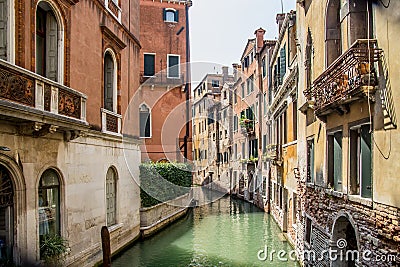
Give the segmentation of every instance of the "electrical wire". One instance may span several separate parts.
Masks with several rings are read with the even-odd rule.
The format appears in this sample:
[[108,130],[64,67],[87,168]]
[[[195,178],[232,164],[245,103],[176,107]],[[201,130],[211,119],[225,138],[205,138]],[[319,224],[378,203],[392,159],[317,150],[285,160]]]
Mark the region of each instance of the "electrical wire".
[[386,8],[388,8],[390,5],[391,0],[388,0],[388,3],[385,5],[382,0],[380,0],[381,4]]

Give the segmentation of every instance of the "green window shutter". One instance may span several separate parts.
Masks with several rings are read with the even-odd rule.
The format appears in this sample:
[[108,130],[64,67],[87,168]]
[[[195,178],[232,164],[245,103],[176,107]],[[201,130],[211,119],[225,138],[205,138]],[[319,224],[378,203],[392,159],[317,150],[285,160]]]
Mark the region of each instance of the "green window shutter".
[[166,21],[166,10],[164,7],[163,12],[163,21]]
[[364,125],[361,127],[360,140],[360,152],[361,164],[360,168],[361,170],[361,196],[367,198],[372,198],[372,174],[371,143],[371,135],[369,131],[370,129],[370,125]]
[[342,132],[338,132],[333,135],[333,174],[334,190],[337,191],[342,191]]
[[286,71],[286,43],[283,48],[280,51],[280,74],[279,72],[280,79],[280,83],[282,83],[284,75],[285,75]]
[[51,12],[47,12],[46,25],[46,77],[54,81],[57,81],[58,67],[58,31],[58,27],[56,19]]
[[179,20],[179,12],[177,9],[175,12],[175,22],[178,22]]

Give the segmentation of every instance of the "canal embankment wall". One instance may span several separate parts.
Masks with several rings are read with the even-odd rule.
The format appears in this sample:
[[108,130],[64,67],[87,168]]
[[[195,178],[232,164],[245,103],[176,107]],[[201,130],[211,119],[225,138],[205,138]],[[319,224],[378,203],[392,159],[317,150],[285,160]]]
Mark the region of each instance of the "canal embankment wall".
[[167,202],[161,203],[151,207],[141,208],[140,211],[140,232],[142,239],[152,235],[180,218],[186,214],[191,206],[191,204],[193,201],[193,196],[192,192],[190,192]]

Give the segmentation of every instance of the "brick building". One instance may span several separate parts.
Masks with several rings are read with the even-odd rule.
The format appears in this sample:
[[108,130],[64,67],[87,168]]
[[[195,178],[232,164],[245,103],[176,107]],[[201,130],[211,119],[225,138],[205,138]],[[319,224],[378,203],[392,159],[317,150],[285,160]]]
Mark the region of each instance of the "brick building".
[[154,162],[161,160],[178,161],[191,158],[191,147],[190,142],[191,134],[190,119],[191,115],[189,102],[190,96],[189,65],[185,63],[189,62],[189,24],[187,20],[188,9],[191,5],[191,1],[182,0],[166,1],[140,0],[140,10],[141,14],[140,25],[140,37],[142,48],[140,55],[140,81],[141,85],[133,104],[134,109],[139,107],[140,119],[140,138],[144,140],[141,148],[143,161],[150,160]]
[[[74,0],[22,1],[0,0],[0,128],[2,133],[0,137],[0,193],[0,238],[5,245],[2,249],[1,258],[6,258],[22,266],[41,260],[40,247],[46,234],[57,234],[68,240],[70,251],[64,265],[79,266],[91,266],[101,260],[100,228],[107,225],[111,235],[111,252],[115,252],[136,238],[139,233],[139,188],[133,178],[138,178],[138,165],[140,161],[139,139],[127,136],[138,136],[137,127],[132,127],[130,132],[122,130],[122,120],[129,102],[139,84],[139,0],[102,1]],[[129,156],[130,170],[126,165],[126,152]],[[123,141],[122,134],[126,135]]]
[[[298,132],[299,196],[301,200],[299,234],[304,236],[303,243],[299,245],[300,250],[313,250],[320,266],[398,266],[400,249],[399,226],[400,197],[397,185],[399,180],[398,145],[400,131],[397,127],[396,112],[399,108],[400,98],[399,91],[394,89],[399,85],[397,56],[400,52],[396,45],[399,41],[399,16],[392,11],[400,8],[399,2],[340,0],[318,1],[302,0],[297,3],[297,26],[299,74],[299,83],[298,106],[300,107]],[[323,251],[329,249],[335,250],[346,255],[355,251],[360,256],[331,259]],[[317,260],[313,257],[306,257],[302,259],[307,266],[316,266]]]

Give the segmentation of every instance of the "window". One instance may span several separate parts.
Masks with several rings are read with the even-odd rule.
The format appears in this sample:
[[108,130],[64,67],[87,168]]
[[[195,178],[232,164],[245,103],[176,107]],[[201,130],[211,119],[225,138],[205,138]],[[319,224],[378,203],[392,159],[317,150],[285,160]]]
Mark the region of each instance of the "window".
[[309,139],[311,140],[307,140],[307,182],[309,183],[313,183],[314,181],[314,139]]
[[311,234],[312,222],[310,218],[306,217],[306,226],[305,237],[305,241],[309,244],[311,244]]
[[233,159],[235,159],[236,161],[237,157],[237,145],[235,142],[233,150]]
[[217,80],[212,80],[212,84],[211,82],[212,86],[213,87],[214,87],[218,88],[219,86],[219,81]]
[[351,186],[350,190],[351,194],[361,195],[361,197],[370,198],[372,197],[372,167],[371,144],[371,140],[370,125],[365,123],[364,125],[352,127],[350,131],[350,186]]
[[236,132],[238,131],[238,119],[237,115],[234,115],[233,126],[233,131]]
[[293,101],[292,117],[293,119],[292,125],[293,133],[293,141],[297,140],[297,100],[295,101]]
[[62,39],[62,33],[53,10],[49,4],[43,1],[38,4],[36,12],[36,56],[35,54],[36,62],[36,73],[57,82],[62,82],[62,78],[61,69],[58,69],[64,64],[59,64],[59,58],[64,54],[58,49],[62,47],[61,41]]
[[336,131],[338,132],[328,134],[328,182],[329,186],[333,188],[336,191],[342,191],[342,131]]
[[13,15],[14,5],[14,1],[4,0],[0,0],[0,59],[7,60],[13,63],[14,54],[12,50],[13,50],[13,39],[11,35],[15,33],[11,30],[15,26],[11,24],[11,19]]
[[266,153],[267,141],[267,135],[265,134],[264,133],[263,138],[262,149],[263,153]]
[[144,76],[154,76],[155,74],[155,54],[149,54],[145,53],[144,56]]
[[246,152],[245,148],[245,144],[243,141],[242,146],[242,151],[241,149],[242,155],[242,159],[245,159],[246,158],[245,154],[246,156],[245,150]]
[[286,43],[280,51],[280,66],[279,70],[280,70],[279,74],[280,84],[282,84],[284,75],[285,75],[286,71]]
[[163,11],[163,20],[166,22],[178,22],[179,16],[179,11],[171,8],[165,8]]
[[234,93],[234,97],[233,95],[234,100],[234,104],[237,104],[237,91],[235,88]]
[[168,55],[167,60],[168,70],[167,77],[170,78],[179,78],[180,76],[180,56],[178,55]]
[[109,168],[106,175],[106,206],[107,210],[106,217],[106,225],[109,226],[116,224],[116,199],[117,201],[116,192],[116,182],[117,176],[115,171],[113,168]]
[[312,78],[313,58],[313,48],[311,31],[308,27],[307,39],[306,42],[305,59],[306,57],[305,64],[305,71],[306,85],[306,89],[310,89],[311,88]]
[[39,228],[39,240],[41,245],[45,236],[48,235],[61,235],[60,218],[60,186],[59,177],[56,171],[52,169],[47,169],[42,175],[39,182],[38,195],[38,206]]
[[262,59],[262,77],[265,78],[267,73],[267,68],[265,58],[264,56]]
[[117,88],[116,77],[117,73],[116,69],[116,65],[113,57],[110,51],[109,50],[105,52],[104,61],[104,108],[107,110],[114,112],[116,111],[116,86]]
[[139,117],[140,123],[140,137],[147,138],[151,137],[151,123],[150,110],[148,106],[144,104],[142,104],[139,109],[139,113],[140,119]]
[[241,98],[243,99],[245,96],[245,83],[242,83],[241,86]]
[[252,74],[247,80],[247,93],[248,95],[254,91],[254,77]]

